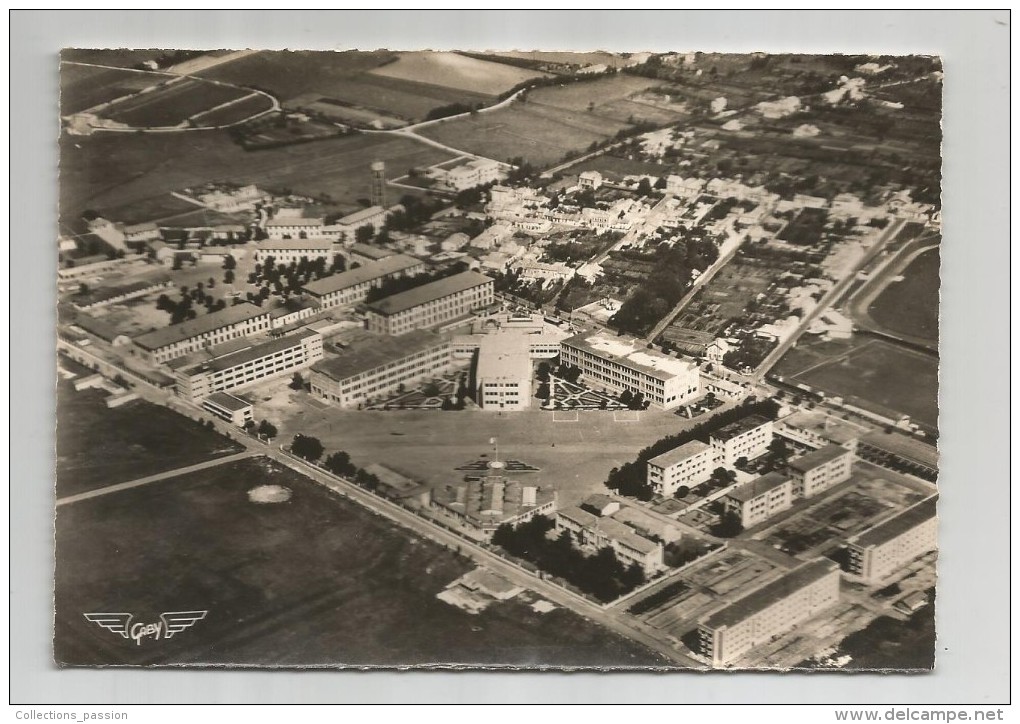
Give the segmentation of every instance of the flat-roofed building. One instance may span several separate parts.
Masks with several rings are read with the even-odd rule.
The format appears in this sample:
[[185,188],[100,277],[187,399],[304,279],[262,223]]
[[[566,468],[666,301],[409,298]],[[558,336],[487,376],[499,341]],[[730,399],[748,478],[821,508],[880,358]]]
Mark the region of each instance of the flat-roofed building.
[[254,260],[259,263],[263,263],[271,256],[277,265],[288,265],[293,262],[299,262],[302,258],[306,258],[310,261],[320,257],[326,259],[328,263],[332,263],[335,254],[333,242],[327,239],[271,239],[260,242],[254,253]]
[[231,423],[238,427],[244,427],[246,423],[254,421],[253,404],[244,399],[224,392],[217,392],[205,398],[202,402],[203,409],[218,417]]
[[327,309],[344,305],[360,303],[365,299],[370,289],[380,286],[386,280],[425,272],[425,264],[414,258],[402,255],[392,255],[381,259],[367,263],[355,268],[308,283],[303,289],[321,309]]
[[214,312],[200,315],[194,319],[137,336],[133,341],[141,357],[154,364],[159,364],[223,342],[269,331],[272,325],[269,311],[248,303],[242,303]]
[[649,460],[647,464],[647,482],[657,494],[666,497],[673,496],[680,487],[693,487],[709,479],[714,469],[715,454],[711,445],[695,439]]
[[538,515],[551,515],[556,509],[557,496],[554,488],[498,475],[490,475],[477,480],[443,485],[434,489],[432,495],[432,505],[468,524],[487,537],[491,536],[499,526],[506,524],[516,526]]
[[465,271],[382,299],[368,304],[366,312],[367,327],[370,331],[392,335],[398,335],[417,329],[431,328],[469,315],[473,312],[492,305],[494,301],[493,279],[477,272]]
[[701,383],[698,369],[694,364],[659,352],[636,340],[601,332],[577,334],[561,342],[561,362],[580,368],[586,384],[619,393],[627,389],[633,393],[640,392],[645,399],[658,408],[671,409],[697,398],[701,393]]
[[175,368],[176,388],[179,395],[195,402],[213,393],[235,389],[301,369],[323,359],[323,342],[322,335],[312,330],[304,330],[294,334],[238,348],[236,344],[230,344],[231,350],[213,348],[195,354],[201,358],[179,366],[171,362],[171,366]]
[[556,519],[556,532],[568,531],[579,547],[596,551],[606,547],[611,548],[624,565],[638,564],[647,576],[652,575],[663,567],[663,544],[643,537],[632,528],[610,517],[598,517],[576,506],[572,506],[557,512]]
[[742,598],[711,614],[699,623],[699,652],[711,658],[713,666],[725,666],[752,649],[788,632],[799,624],[825,611],[839,600],[840,573],[836,564],[826,559],[820,559],[800,566]]
[[890,517],[871,528],[848,539],[848,571],[868,582],[879,582],[907,563],[924,554],[937,548],[937,496],[933,496]]
[[311,368],[310,385],[312,394],[326,401],[344,408],[356,408],[414,383],[440,375],[450,369],[453,361],[449,341],[440,335],[424,330],[417,330],[398,336],[381,336],[360,340],[338,355],[318,362]]
[[710,443],[715,451],[717,463],[732,468],[739,458],[753,459],[765,453],[773,440],[773,421],[759,415],[752,415],[724,426],[710,435]]
[[775,421],[775,433],[787,438],[819,449],[831,443],[838,444],[856,454],[860,434],[857,427],[820,410],[798,410]]
[[776,472],[772,472],[739,486],[725,495],[723,499],[724,510],[739,515],[742,527],[749,528],[791,508],[793,501],[793,483],[789,476]]
[[479,344],[475,376],[476,388],[476,401],[483,410],[521,410],[530,408],[532,396],[532,357],[523,335],[511,334],[484,335]]
[[798,498],[808,498],[850,478],[853,458],[851,450],[833,443],[788,462],[793,482],[793,495]]

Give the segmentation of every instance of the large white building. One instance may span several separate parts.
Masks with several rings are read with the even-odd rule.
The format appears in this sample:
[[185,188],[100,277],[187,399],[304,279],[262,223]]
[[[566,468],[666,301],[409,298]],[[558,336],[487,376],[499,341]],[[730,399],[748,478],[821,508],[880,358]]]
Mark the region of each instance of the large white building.
[[867,582],[879,582],[912,560],[937,548],[937,496],[933,496],[887,519],[866,531],[848,539],[849,571]]
[[711,658],[713,666],[722,666],[730,663],[752,649],[789,631],[802,622],[819,614],[839,601],[840,574],[837,565],[826,558],[802,565],[707,617],[699,624],[699,640],[701,653]]
[[749,528],[791,508],[794,498],[793,483],[790,477],[779,472],[772,472],[741,485],[727,493],[723,498],[723,506],[726,511],[738,515],[742,526]]
[[200,315],[193,320],[155,330],[134,338],[133,342],[142,358],[154,364],[160,364],[196,351],[234,339],[269,332],[272,324],[269,311],[251,304],[243,303],[214,312]]
[[323,238],[324,219],[320,217],[307,217],[278,213],[277,216],[265,222],[265,230],[268,237],[275,240],[290,238]]
[[417,382],[435,377],[449,370],[453,361],[451,346],[446,338],[426,330],[415,330],[399,336],[382,336],[358,341],[339,355],[318,362],[311,369],[310,388],[313,395],[343,408],[356,408],[397,391],[402,386],[409,387]]
[[808,498],[850,478],[854,452],[836,444],[830,444],[824,447],[789,461],[793,483],[793,495],[798,498]]
[[274,263],[278,265],[288,265],[292,262],[299,262],[303,257],[312,260],[321,257],[326,259],[327,263],[332,263],[335,254],[333,242],[327,239],[269,239],[259,243],[254,253],[254,260],[259,263],[263,263],[270,257],[274,258]]
[[376,261],[366,263],[358,267],[308,283],[303,289],[312,299],[316,305],[323,309],[363,302],[371,288],[380,286],[385,280],[423,273],[426,268],[422,261],[403,255],[390,255]]
[[751,415],[721,428],[710,435],[710,443],[715,451],[717,463],[732,468],[740,458],[754,459],[767,451],[773,438],[773,421],[759,415]]
[[469,315],[493,304],[494,300],[493,278],[471,271],[465,271],[368,304],[366,314],[367,328],[371,331],[392,335],[398,335],[417,329],[432,328]]
[[230,349],[213,349],[196,353],[202,359],[190,360],[185,364],[178,366],[171,362],[171,367],[175,367],[176,388],[179,395],[197,402],[213,393],[232,390],[301,369],[323,358],[323,343],[322,334],[306,329],[294,334],[258,343],[248,343],[242,347],[237,344],[224,345]]
[[580,368],[585,382],[589,385],[618,393],[628,389],[633,393],[640,392],[652,405],[665,409],[671,409],[696,399],[702,393],[698,368],[692,363],[658,352],[633,339],[616,336],[606,332],[577,334],[561,342],[561,362]]
[[711,446],[699,440],[693,440],[649,460],[647,464],[647,482],[658,496],[672,497],[680,487],[694,487],[710,478],[714,469],[715,454]]
[[466,162],[461,162],[456,160],[431,167],[426,171],[426,176],[433,179],[439,187],[454,191],[461,191],[503,179],[507,176],[503,165],[496,161],[488,159],[473,159]]

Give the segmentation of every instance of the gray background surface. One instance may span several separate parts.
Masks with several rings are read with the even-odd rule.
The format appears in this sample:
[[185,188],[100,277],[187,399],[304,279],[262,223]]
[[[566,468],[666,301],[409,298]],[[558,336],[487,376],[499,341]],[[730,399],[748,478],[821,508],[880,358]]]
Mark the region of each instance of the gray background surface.
[[[1008,437],[1009,169],[1009,11],[799,11],[483,12],[65,11],[11,12],[11,404],[12,408],[11,519],[11,703],[467,702],[906,703],[1004,703],[1009,698],[1009,441]],[[315,672],[59,670],[51,664],[55,254],[57,169],[57,52],[68,46],[93,47],[375,49],[504,49],[926,53],[942,55],[945,69],[944,240],[942,248],[941,541],[937,611],[939,637],[937,671],[929,675],[654,674],[425,672]]]

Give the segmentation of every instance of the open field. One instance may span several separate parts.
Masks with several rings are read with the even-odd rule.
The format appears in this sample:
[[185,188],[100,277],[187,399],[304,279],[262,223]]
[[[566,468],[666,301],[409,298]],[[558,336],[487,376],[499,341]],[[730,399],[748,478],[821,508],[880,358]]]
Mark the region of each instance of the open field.
[[106,392],[91,389],[74,392],[73,382],[61,379],[57,386],[57,430],[56,483],[58,496],[65,496],[186,466],[239,452],[242,447],[192,420],[159,406],[143,401],[134,401],[113,409],[105,407]]
[[400,53],[397,61],[372,70],[370,74],[415,82],[424,83],[495,96],[525,81],[538,77],[548,77],[549,74],[515,67],[504,64],[480,60],[451,52],[426,52]]
[[209,111],[203,112],[193,117],[193,122],[197,125],[205,127],[214,127],[225,126],[243,121],[258,113],[264,112],[272,107],[270,100],[263,95],[254,93],[245,97],[241,97],[237,100],[224,107]]
[[[568,154],[577,154],[587,149],[592,142],[605,140],[635,122],[649,116],[661,122],[661,110],[656,108],[643,114],[640,104],[627,105],[629,97],[659,83],[647,79],[624,76],[614,76],[593,81],[538,88],[528,92],[526,101],[518,101],[505,108],[493,112],[437,124],[422,130],[422,135],[470,152],[501,160],[522,156],[533,164],[542,166],[554,164]],[[676,114],[670,117],[676,120],[683,116]]]
[[326,193],[339,203],[369,196],[371,161],[385,158],[389,175],[394,178],[413,166],[425,166],[449,159],[449,154],[411,139],[380,135],[358,135],[248,153],[230,140],[225,130],[190,134],[99,134],[89,137],[61,137],[61,215],[70,220],[90,208],[99,212],[166,195],[170,191],[216,181],[258,185],[271,190],[290,189],[295,193],[316,197]]
[[912,351],[878,339],[856,336],[850,341],[802,341],[781,359],[773,373],[792,384],[803,383],[832,395],[842,396],[844,401],[889,416],[893,411],[908,415],[917,422],[934,428],[937,423],[938,360],[929,355]]
[[104,68],[65,62],[60,65],[60,106],[62,115],[77,113],[93,107],[139,91],[167,80],[168,76],[136,70]]
[[939,316],[940,258],[938,248],[933,248],[918,255],[902,273],[903,280],[890,282],[869,307],[868,312],[875,322],[892,332],[937,341]]
[[[103,109],[102,116],[127,125],[140,128],[176,126],[186,121],[189,117],[250,94],[248,90],[190,79],[172,83],[154,91],[129,98]],[[263,99],[263,104],[268,108],[268,99]]]
[[[262,458],[253,458],[60,508],[57,519],[56,659],[70,664],[157,663],[389,666],[438,663],[489,665],[631,666],[664,664],[657,656],[562,609],[539,615],[518,600],[494,604],[476,616],[436,599],[435,594],[471,567],[463,559],[437,545],[411,536],[296,473]],[[158,621],[161,611],[208,610],[208,617],[170,640],[127,641],[84,619],[82,613],[109,610],[133,612],[138,622]],[[248,489],[268,482],[293,491],[287,503],[259,505],[247,501]]]

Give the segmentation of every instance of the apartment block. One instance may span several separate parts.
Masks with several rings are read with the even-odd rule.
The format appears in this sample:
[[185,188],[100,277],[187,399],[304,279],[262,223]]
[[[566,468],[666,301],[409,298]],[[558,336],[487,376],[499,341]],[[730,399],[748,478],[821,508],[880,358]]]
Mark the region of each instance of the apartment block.
[[711,659],[714,666],[727,665],[752,649],[790,631],[799,624],[823,612],[839,600],[840,573],[836,564],[826,559],[820,559],[800,566],[702,620],[699,626],[700,652]]
[[765,453],[773,440],[773,421],[759,415],[752,415],[748,417],[729,424],[711,434],[710,443],[715,451],[717,463],[732,468],[739,458],[753,459]]
[[466,316],[476,311],[492,305],[494,301],[493,279],[477,272],[465,271],[368,304],[366,314],[367,328],[371,331],[383,334],[398,335],[418,329],[429,329]]
[[657,495],[668,497],[673,496],[680,487],[694,487],[709,479],[714,469],[714,452],[711,446],[701,441],[693,440],[680,446],[649,460],[647,464],[647,481]]
[[793,493],[796,498],[808,498],[850,478],[854,454],[851,450],[833,443],[795,459],[789,462],[793,484]]
[[727,493],[722,499],[725,511],[738,514],[743,527],[748,528],[758,524],[791,507],[793,502],[793,482],[788,476],[778,472],[772,472],[742,485]]
[[937,523],[936,510],[938,496],[933,496],[889,518],[868,530],[852,537],[847,541],[849,556],[848,571],[868,582],[879,582],[907,563],[924,554],[937,548]]

